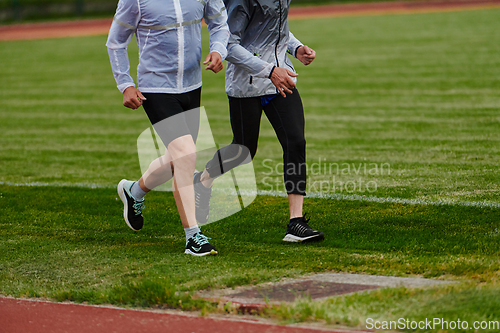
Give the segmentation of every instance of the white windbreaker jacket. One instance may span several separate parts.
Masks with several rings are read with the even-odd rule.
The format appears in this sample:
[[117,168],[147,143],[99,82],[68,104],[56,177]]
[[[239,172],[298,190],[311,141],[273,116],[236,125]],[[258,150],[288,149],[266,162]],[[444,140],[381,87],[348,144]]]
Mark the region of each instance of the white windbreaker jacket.
[[130,65],[127,52],[127,47],[135,32],[139,49],[139,64],[137,70],[137,87],[141,92],[152,93],[185,93],[196,89],[202,86],[201,63],[201,22],[204,17],[210,33],[210,52],[218,52],[224,61],[227,54],[227,45],[229,34],[226,11],[222,0],[120,0],[108,35],[107,46],[112,69],[118,88],[122,93],[128,87],[135,85],[130,73]]
[[231,34],[229,39],[227,60],[228,64],[226,74],[226,93],[231,97],[252,97],[275,94],[278,92],[268,77],[274,66],[286,68],[295,72],[292,64],[286,53],[295,56],[297,48],[303,45],[288,29],[288,11],[291,0],[224,0],[228,11],[228,23]]

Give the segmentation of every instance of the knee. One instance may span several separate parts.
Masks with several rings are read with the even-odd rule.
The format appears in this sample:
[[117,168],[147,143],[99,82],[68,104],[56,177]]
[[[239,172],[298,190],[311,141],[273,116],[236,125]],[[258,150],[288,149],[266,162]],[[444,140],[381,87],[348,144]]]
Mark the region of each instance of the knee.
[[249,155],[251,160],[253,160],[255,156],[257,151],[257,147],[256,147],[253,149],[249,150]]
[[253,140],[245,142],[241,138],[237,139],[236,137],[233,137],[233,140],[230,146],[234,147],[233,151],[237,151],[239,149],[236,147],[243,147],[245,151],[245,157],[251,156],[250,157],[252,161],[255,155],[256,155],[257,149],[257,141],[253,142]]
[[232,144],[227,146],[223,153],[223,163],[230,163],[233,167],[238,165],[250,163],[255,155],[256,151],[256,148],[252,150],[247,147],[243,145],[237,144]]
[[242,159],[245,160],[245,163],[249,163],[252,159],[253,160],[257,152],[257,145],[253,146],[240,146],[243,148]]
[[194,166],[196,163],[196,149],[186,149],[186,150],[182,152],[180,159],[182,160],[184,165]]
[[289,138],[287,141],[287,149],[291,151],[300,152],[304,151],[305,152],[306,145],[306,141],[304,137],[305,136],[296,136]]
[[192,164],[194,165],[196,162],[196,147],[191,137],[182,137],[177,139],[173,141],[169,144],[167,149],[171,156],[175,165],[177,161],[182,161],[183,163]]

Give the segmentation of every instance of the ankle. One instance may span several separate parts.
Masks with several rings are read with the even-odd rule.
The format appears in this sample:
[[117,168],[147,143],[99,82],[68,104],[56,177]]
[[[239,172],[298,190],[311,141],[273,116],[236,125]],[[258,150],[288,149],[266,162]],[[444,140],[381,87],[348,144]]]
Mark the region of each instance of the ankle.
[[293,224],[301,221],[304,220],[304,217],[302,216],[298,217],[294,217],[290,218],[289,224]]
[[211,188],[213,184],[213,180],[210,176],[207,170],[205,169],[200,176],[200,181],[203,185],[203,186],[207,188]]
[[133,183],[130,189],[130,193],[136,200],[140,201],[144,200],[144,196],[150,191],[144,191],[139,182],[138,181]]
[[186,228],[184,228],[186,238],[186,242],[187,241],[196,234],[200,232],[202,232],[197,224],[196,225]]

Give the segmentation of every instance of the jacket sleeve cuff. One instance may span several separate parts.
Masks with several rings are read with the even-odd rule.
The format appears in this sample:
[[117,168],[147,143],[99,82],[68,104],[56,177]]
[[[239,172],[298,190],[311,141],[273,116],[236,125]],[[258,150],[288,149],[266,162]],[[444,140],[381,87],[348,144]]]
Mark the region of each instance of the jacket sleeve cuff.
[[274,65],[270,63],[266,63],[266,64],[262,70],[254,76],[264,78],[269,78],[270,74],[271,75],[273,70],[275,66]]
[[210,50],[210,52],[216,52],[220,54],[223,61],[224,60],[225,60],[227,56],[227,48],[222,45],[224,44],[217,42],[213,44]]
[[268,76],[269,79],[271,79],[272,73],[273,73],[275,68],[277,67],[275,66],[273,66]]
[[135,87],[135,84],[130,82],[126,82],[128,83],[124,83],[117,86],[117,87],[122,94],[123,94],[125,90],[129,87]]
[[296,59],[297,57],[297,52],[299,48],[303,46],[304,45],[300,45],[296,47],[294,52],[293,55]]

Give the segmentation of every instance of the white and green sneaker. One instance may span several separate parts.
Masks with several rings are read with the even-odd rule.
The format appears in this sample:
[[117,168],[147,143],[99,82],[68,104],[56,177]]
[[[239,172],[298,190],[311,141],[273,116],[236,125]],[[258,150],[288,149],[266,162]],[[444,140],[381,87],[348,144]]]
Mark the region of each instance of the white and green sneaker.
[[185,253],[190,254],[196,256],[217,255],[218,253],[215,247],[210,244],[208,239],[211,239],[200,232],[197,233],[186,242],[186,248]]
[[124,209],[123,214],[125,221],[130,228],[135,231],[139,231],[143,226],[143,219],[142,210],[145,208],[144,203],[144,199],[141,201],[135,199],[130,192],[131,187],[135,182],[122,179],[119,183],[117,187],[118,194],[124,205]]

